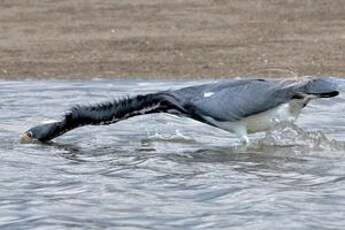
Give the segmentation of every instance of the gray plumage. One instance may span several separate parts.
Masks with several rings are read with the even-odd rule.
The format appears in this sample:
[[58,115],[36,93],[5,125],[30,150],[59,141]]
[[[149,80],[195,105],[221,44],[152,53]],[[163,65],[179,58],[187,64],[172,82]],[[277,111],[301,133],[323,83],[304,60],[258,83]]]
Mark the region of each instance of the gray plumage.
[[[144,95],[139,95],[135,97],[118,100],[99,105],[85,106],[75,106],[65,115],[63,120],[52,124],[45,124],[33,127],[23,134],[23,139],[47,141],[75,128],[85,125],[108,125],[128,118],[133,116],[161,112],[175,114],[188,117],[226,130],[235,132],[238,136],[248,141],[247,134],[247,130],[260,131],[270,128],[274,125],[273,119],[280,118],[290,120],[289,116],[298,116],[299,112],[311,99],[333,97],[338,95],[337,86],[334,80],[329,78],[319,78],[317,79],[307,79],[298,81],[294,80],[265,80],[261,79],[243,80],[225,80],[214,83],[188,87],[172,91],[164,91],[152,94]],[[282,105],[288,105],[283,111],[278,110]],[[255,119],[258,119],[259,124],[255,124]]]
[[[211,117],[216,120],[221,121],[227,121],[231,122],[238,121],[246,117],[254,115],[268,110],[274,108],[295,98],[297,99],[309,94],[319,95],[321,97],[328,97],[328,93],[336,91],[336,85],[333,79],[309,79],[300,81],[292,80],[272,80],[255,79],[251,80],[227,80],[199,86],[194,86],[170,92],[178,99],[182,102],[184,107],[188,108],[197,114]],[[321,95],[323,93],[327,94]]]

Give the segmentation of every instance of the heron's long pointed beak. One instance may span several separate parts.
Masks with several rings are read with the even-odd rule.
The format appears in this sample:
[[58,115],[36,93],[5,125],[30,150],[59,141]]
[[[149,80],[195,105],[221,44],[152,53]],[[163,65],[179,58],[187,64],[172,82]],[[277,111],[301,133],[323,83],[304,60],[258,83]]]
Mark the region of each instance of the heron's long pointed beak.
[[323,93],[315,94],[321,98],[329,98],[334,97],[338,95],[339,95],[339,91],[331,91],[333,92]]

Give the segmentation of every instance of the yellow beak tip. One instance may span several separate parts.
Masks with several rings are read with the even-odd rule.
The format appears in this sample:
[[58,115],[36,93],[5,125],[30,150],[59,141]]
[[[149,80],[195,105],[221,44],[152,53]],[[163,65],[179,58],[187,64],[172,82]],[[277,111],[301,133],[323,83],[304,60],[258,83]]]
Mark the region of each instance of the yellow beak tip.
[[20,143],[23,144],[32,143],[33,139],[32,136],[31,138],[27,132],[24,132],[20,137]]

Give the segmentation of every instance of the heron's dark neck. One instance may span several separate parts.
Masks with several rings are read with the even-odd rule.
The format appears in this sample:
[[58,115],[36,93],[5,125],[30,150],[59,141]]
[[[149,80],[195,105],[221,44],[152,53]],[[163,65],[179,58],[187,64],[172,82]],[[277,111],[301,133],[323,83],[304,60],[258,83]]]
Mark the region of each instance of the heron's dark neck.
[[41,141],[47,141],[59,136],[73,129],[87,125],[108,125],[134,116],[153,113],[166,112],[170,110],[183,111],[183,109],[172,95],[164,93],[158,93],[156,94],[139,95],[132,98],[125,98],[121,100],[116,100],[109,102],[87,106],[75,106],[67,113],[61,121],[47,124],[43,124],[32,128],[29,131],[33,133],[33,137]]
[[48,141],[52,139],[62,135],[70,130],[76,128],[72,126],[67,124],[66,120],[64,120],[62,121],[55,122],[43,124],[33,128],[37,130],[41,129],[42,131],[41,130],[42,135],[36,137],[40,141]]

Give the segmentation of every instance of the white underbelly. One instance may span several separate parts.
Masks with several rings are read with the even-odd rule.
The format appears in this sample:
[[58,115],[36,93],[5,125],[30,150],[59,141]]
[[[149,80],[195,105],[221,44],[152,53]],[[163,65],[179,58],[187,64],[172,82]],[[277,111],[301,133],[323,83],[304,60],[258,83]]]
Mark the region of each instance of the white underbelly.
[[247,132],[250,133],[264,131],[273,129],[277,124],[284,122],[292,122],[296,120],[298,114],[294,114],[290,112],[290,107],[288,103],[285,104],[281,105],[278,107],[267,111],[262,113],[247,117],[238,122],[239,123],[247,128]]
[[248,133],[252,133],[257,132],[271,130],[280,123],[290,122],[294,122],[297,118],[300,112],[301,108],[297,110],[291,109],[291,105],[289,103],[285,103],[273,109],[264,112],[244,118],[239,121],[233,122],[220,122],[213,119],[209,117],[205,117],[208,121],[212,123],[216,126],[222,129],[233,132],[237,133],[242,130]]

